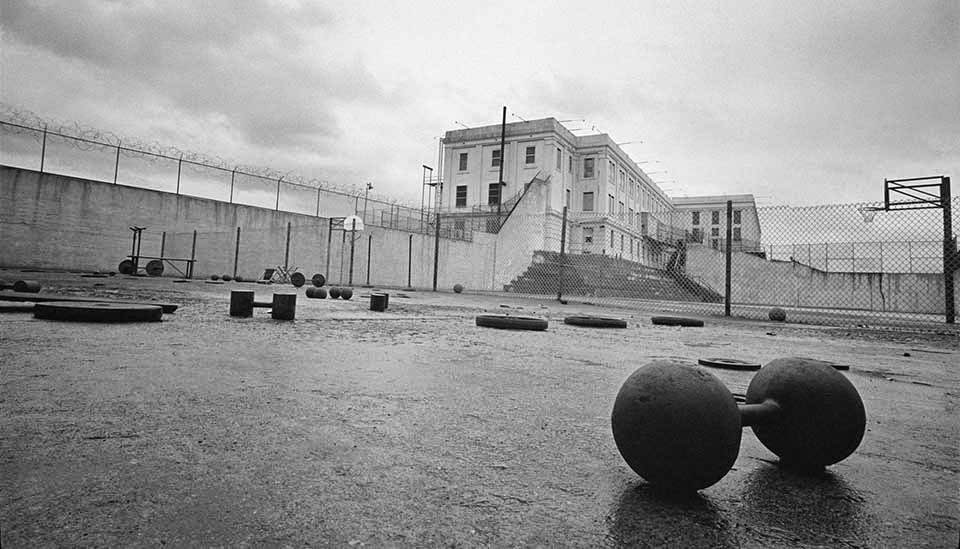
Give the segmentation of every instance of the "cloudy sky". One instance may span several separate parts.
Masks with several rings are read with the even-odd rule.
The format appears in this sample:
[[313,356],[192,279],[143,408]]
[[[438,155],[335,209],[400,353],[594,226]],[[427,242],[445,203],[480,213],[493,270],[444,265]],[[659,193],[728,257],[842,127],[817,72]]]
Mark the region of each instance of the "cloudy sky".
[[510,121],[556,116],[581,135],[595,129],[611,135],[636,160],[658,161],[655,176],[671,194],[755,193],[763,204],[807,204],[880,200],[883,178],[960,173],[960,2],[954,1],[620,1],[355,1],[339,2],[0,0],[2,35],[0,101],[51,120],[70,122],[231,160],[349,185],[372,181],[380,193],[401,198],[420,197],[420,164],[436,164],[437,138],[450,129],[499,123],[501,106],[507,105]]

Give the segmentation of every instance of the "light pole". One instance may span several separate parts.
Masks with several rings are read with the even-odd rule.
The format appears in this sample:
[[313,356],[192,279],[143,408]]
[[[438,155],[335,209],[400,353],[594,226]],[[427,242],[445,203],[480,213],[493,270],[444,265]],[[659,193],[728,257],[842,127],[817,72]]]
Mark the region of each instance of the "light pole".
[[367,209],[368,193],[373,187],[372,183],[367,182],[365,190],[363,218],[362,218],[365,223],[367,222],[366,217]]

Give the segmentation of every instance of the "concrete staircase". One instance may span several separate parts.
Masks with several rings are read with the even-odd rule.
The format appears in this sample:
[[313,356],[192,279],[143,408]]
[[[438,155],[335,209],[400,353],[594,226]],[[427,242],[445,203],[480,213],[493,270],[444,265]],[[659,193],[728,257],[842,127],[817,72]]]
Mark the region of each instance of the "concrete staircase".
[[504,288],[508,291],[533,294],[557,294],[561,289],[561,271],[562,275],[562,294],[601,297],[619,297],[673,301],[717,301],[721,297],[690,280],[678,280],[665,271],[645,266],[639,263],[603,255],[583,254],[567,254],[562,265],[559,252],[535,251],[531,265],[526,270]]

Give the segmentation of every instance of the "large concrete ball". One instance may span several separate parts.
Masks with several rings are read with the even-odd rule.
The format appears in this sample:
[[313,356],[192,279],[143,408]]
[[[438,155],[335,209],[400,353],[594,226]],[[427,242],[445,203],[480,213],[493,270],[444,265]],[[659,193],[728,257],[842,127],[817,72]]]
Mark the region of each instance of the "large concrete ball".
[[751,427],[759,440],[782,460],[782,464],[804,469],[818,469],[841,461],[854,452],[862,440],[865,430],[866,415],[862,399],[851,382],[828,363],[809,359],[791,357],[773,360],[756,373],[748,387],[745,400],[747,404],[761,403],[767,399],[773,399],[780,405],[781,411],[779,417]]
[[460,292],[461,294],[464,288],[463,285],[459,284],[455,284],[453,287],[454,292],[459,294]]
[[353,294],[353,289],[351,288],[341,288],[340,291],[340,298],[344,300],[349,300],[352,298]]
[[337,287],[331,287],[329,290],[329,295],[331,299],[336,299],[340,297],[341,293],[341,288]]
[[742,432],[739,412],[735,399],[719,379],[707,371],[676,361],[658,360],[649,363],[636,370],[623,384],[616,398],[612,414],[613,435],[620,453],[631,468],[650,483],[681,491],[695,491],[712,485],[721,479],[732,467],[738,455]]
[[774,307],[769,310],[768,316],[771,321],[782,322],[786,320],[786,313],[784,309],[778,307]]

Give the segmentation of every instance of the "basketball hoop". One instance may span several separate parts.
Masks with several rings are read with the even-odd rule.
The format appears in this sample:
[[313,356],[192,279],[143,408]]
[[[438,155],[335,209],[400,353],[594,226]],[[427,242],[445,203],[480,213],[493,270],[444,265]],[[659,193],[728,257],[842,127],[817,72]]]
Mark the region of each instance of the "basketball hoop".
[[863,207],[858,209],[858,210],[862,216],[865,223],[871,223],[874,219],[876,212],[884,208],[870,207]]

